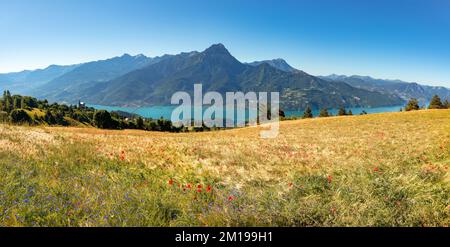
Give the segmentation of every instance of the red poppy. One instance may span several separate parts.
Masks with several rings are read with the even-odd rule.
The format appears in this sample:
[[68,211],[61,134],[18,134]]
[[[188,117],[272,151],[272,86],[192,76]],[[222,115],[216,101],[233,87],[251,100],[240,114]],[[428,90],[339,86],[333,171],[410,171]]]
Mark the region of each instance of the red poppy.
[[197,188],[200,189],[202,188],[202,185],[198,185]]
[[379,168],[377,167],[375,167],[373,171],[375,172],[379,172]]
[[207,192],[210,192],[212,188],[209,184],[206,189]]
[[228,201],[232,201],[233,199],[232,195],[231,197],[230,195],[228,198]]
[[293,186],[293,183],[289,183],[288,186],[291,187]]
[[198,189],[197,192],[200,193],[202,192],[202,189]]
[[331,183],[333,178],[332,177],[330,174],[327,178],[329,184],[330,183]]
[[168,182],[169,185],[173,185],[174,183],[174,182],[171,178]]
[[191,185],[189,184],[188,183],[186,187],[189,189],[191,189]]

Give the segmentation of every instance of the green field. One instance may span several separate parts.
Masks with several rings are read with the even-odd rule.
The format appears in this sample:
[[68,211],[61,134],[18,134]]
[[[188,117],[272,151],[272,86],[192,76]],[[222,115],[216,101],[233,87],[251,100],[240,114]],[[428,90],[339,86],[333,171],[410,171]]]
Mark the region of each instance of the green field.
[[280,135],[275,139],[259,139],[259,127],[197,133],[169,133],[126,130],[103,130],[92,128],[54,127],[25,127],[0,125],[0,226],[447,226],[450,222],[450,110],[421,110],[421,111],[310,119],[281,122]]

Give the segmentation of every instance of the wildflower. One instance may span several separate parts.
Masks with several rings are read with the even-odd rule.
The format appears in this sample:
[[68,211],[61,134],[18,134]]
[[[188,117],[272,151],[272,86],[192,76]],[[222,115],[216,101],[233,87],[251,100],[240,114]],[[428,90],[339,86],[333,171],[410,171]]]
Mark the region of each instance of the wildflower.
[[26,199],[22,201],[25,203],[29,203],[30,202],[29,199]]
[[293,183],[292,182],[287,185],[290,187],[294,186],[293,185]]
[[169,185],[173,185],[174,183],[173,179],[170,179],[168,182]]
[[329,184],[330,183],[331,183],[333,178],[330,174],[327,178]]
[[197,192],[200,193],[202,192],[202,189],[198,189]]
[[229,196],[228,199],[228,201],[233,201],[234,197],[233,199],[233,196]]
[[211,192],[212,188],[209,184],[206,189],[206,192]]
[[191,189],[191,184],[187,184],[186,188],[187,187],[189,189]]

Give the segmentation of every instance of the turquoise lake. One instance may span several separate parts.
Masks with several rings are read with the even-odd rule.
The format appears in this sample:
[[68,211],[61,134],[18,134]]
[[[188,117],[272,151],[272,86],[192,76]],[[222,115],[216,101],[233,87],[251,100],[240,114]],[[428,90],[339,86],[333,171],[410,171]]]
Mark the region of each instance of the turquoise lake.
[[[172,112],[177,106],[161,106],[139,107],[135,108],[131,107],[123,107],[109,106],[88,104],[86,105],[95,109],[111,111],[122,111],[137,114],[145,118],[150,118],[157,119],[161,118],[170,119]],[[355,116],[365,111],[369,114],[375,113],[392,112],[398,112],[405,105],[399,105],[397,106],[379,107],[367,108],[369,107],[364,107],[346,108],[346,111],[351,110]],[[303,109],[298,111],[285,111],[285,115],[288,117],[296,116],[303,117]],[[329,112],[336,116],[338,109],[329,109]],[[313,110],[313,115],[316,116],[319,114],[319,110]],[[204,107],[205,110],[208,107]]]

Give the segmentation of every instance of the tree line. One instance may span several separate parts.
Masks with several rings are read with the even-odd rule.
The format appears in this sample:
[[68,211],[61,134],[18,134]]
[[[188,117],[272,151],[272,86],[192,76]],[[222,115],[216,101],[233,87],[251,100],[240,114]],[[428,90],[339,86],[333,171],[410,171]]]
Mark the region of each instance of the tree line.
[[[441,100],[439,96],[438,95],[434,95],[431,100],[429,104],[428,109],[450,109],[450,103],[447,98],[443,103]],[[420,107],[419,105],[419,101],[415,98],[413,98],[409,100],[405,108],[405,111],[410,111],[417,110],[425,108],[426,107]]]
[[92,126],[104,129],[136,129],[156,131],[178,132],[187,130],[184,128],[177,128],[173,126],[171,121],[163,119],[146,119],[136,115],[131,117],[125,116],[119,112],[109,112],[105,110],[99,110],[89,107],[83,107],[75,105],[68,105],[55,103],[49,104],[48,100],[39,100],[30,96],[12,95],[7,89],[0,99],[0,122],[15,124],[38,125],[61,126]]

